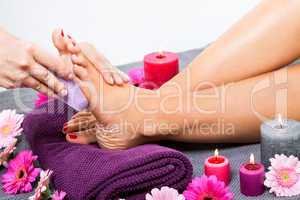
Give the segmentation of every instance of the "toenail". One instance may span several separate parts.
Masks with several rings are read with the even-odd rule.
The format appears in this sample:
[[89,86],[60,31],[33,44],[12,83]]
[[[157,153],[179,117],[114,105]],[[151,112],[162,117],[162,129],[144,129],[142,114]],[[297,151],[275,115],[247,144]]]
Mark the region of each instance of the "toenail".
[[61,36],[64,37],[64,33],[62,28],[61,32]]
[[77,139],[77,135],[75,134],[68,134],[69,138],[72,139]]

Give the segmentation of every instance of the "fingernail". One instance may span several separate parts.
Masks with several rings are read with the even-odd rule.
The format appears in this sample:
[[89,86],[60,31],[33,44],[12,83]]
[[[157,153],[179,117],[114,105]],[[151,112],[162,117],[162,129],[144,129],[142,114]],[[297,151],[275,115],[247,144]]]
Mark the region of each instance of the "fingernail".
[[60,91],[60,95],[63,97],[67,95],[68,93],[66,89],[64,89]]
[[62,28],[61,32],[61,36],[64,37],[64,33]]
[[114,84],[114,80],[110,75],[109,82],[110,84]]
[[68,79],[72,79],[73,77],[72,73],[71,72],[68,76]]
[[73,39],[72,42],[73,46],[76,46],[76,43]]
[[75,134],[68,134],[69,138],[72,139],[77,139],[77,135]]
[[126,74],[125,75],[125,79],[126,77],[127,81],[130,81],[130,77]]
[[64,132],[66,132],[68,128],[69,127],[64,126],[63,129]]
[[73,38],[69,35],[66,36],[70,39],[71,39]]

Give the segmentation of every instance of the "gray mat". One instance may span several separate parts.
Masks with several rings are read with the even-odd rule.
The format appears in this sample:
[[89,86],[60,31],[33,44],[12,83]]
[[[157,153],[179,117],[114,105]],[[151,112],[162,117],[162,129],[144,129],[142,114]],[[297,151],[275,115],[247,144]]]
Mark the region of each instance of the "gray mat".
[[[251,200],[255,199],[260,200],[269,200],[273,199],[284,200],[299,200],[300,197],[288,198],[277,198],[272,194],[270,194],[266,191],[264,195],[257,197],[250,198],[242,195],[239,191],[239,175],[238,177],[239,166],[249,157],[250,153],[255,153],[256,158],[260,158],[259,148],[259,144],[239,145],[229,145],[225,146],[212,144],[208,145],[198,144],[174,143],[169,143],[167,142],[162,144],[168,146],[169,146],[177,149],[185,153],[190,159],[193,164],[194,168],[194,175],[198,176],[202,175],[203,171],[203,163],[206,158],[211,155],[215,148],[219,148],[223,155],[227,156],[230,160],[232,168],[232,180],[230,185],[231,189],[235,194],[235,199],[240,200]],[[36,93],[29,89],[15,89],[17,90],[7,91],[0,93],[0,111],[4,109],[16,109],[20,113],[25,113],[29,111],[33,106],[33,101],[36,97]],[[180,64],[182,69],[185,66],[197,55],[202,51],[200,50],[191,50],[180,54]],[[14,196],[6,196],[2,191],[1,185],[0,187],[0,200],[22,200],[26,199],[31,194],[22,194]],[[137,66],[142,66],[142,63],[138,62],[130,64],[121,66],[120,65],[120,69],[126,72],[132,67]],[[18,145],[18,151],[22,149],[29,148],[24,140]],[[1,168],[0,175],[5,171]]]

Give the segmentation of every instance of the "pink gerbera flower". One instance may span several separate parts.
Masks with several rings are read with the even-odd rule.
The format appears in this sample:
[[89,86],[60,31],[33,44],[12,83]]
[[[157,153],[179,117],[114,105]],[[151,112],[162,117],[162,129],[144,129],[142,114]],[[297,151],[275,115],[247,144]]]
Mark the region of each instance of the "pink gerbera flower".
[[22,114],[16,114],[16,111],[14,110],[3,110],[0,114],[0,148],[6,147],[10,145],[10,144],[14,142],[15,137],[20,135],[23,130],[21,127],[24,117]]
[[172,188],[165,186],[166,187],[162,187],[159,191],[159,189],[155,188],[151,190],[151,194],[146,194],[146,200],[185,200],[184,196],[178,193],[178,191]]
[[270,188],[270,193],[274,192],[277,196],[288,196],[288,197],[300,194],[300,162],[298,158],[292,155],[288,157],[282,154],[280,155],[276,154],[275,157],[270,159],[271,163],[271,165],[269,168],[269,172],[266,173],[266,178],[265,183],[264,181],[265,186]]
[[133,68],[129,70],[128,75],[129,76],[131,81],[130,82],[134,85],[138,87],[140,84],[144,83],[145,79],[144,81],[144,69],[143,67],[139,67],[137,68]]
[[204,175],[201,177],[195,177],[184,192],[183,195],[185,196],[186,200],[208,200],[206,199],[213,200],[229,200],[233,199],[233,194],[229,189],[229,188],[225,186],[224,182],[220,181],[217,180],[216,176],[210,176],[208,177]]
[[60,191],[55,191],[53,195],[52,196],[52,200],[63,200],[65,198],[66,194],[66,192],[62,191],[58,192]]
[[37,156],[33,156],[31,151],[22,151],[12,160],[8,163],[8,168],[6,173],[2,175],[2,179],[3,189],[5,193],[10,194],[16,194],[19,192],[29,192],[33,189],[31,183],[33,183],[38,175],[39,175],[40,169],[34,167],[33,163],[37,158]]
[[38,97],[35,102],[35,108],[37,108],[43,104],[44,103],[48,101],[48,96],[47,96],[42,93],[38,93],[37,97],[38,95]]

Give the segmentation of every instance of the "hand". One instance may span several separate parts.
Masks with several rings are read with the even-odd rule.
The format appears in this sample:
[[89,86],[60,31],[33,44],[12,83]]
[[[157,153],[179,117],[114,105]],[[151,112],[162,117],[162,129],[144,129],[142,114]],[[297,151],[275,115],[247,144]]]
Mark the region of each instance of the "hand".
[[[130,78],[125,73],[121,71],[116,67],[115,67],[100,53],[97,50],[94,46],[88,43],[83,42],[79,44],[82,53],[95,67],[102,75],[104,80],[109,84],[112,85],[116,84],[118,85],[122,85],[128,82],[129,82]],[[73,55],[72,59],[74,63],[75,64],[82,65],[84,61],[84,59],[79,58]]]
[[39,47],[33,44],[28,42],[22,41],[5,32],[0,30],[0,86],[5,88],[28,87],[36,90],[50,96],[54,96],[57,94],[64,97],[67,93],[64,86],[51,72],[56,72],[60,76],[68,79],[72,78],[72,74],[71,69],[67,69],[62,61],[57,57],[53,56],[49,54]]

